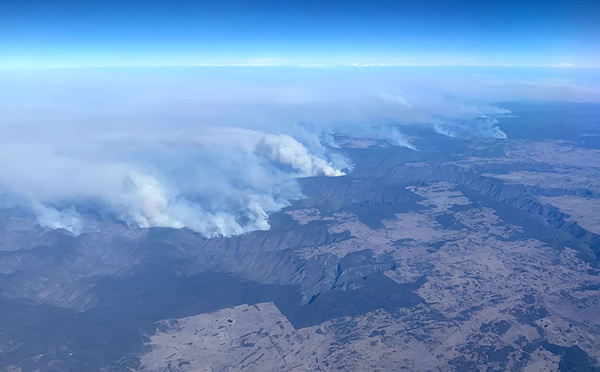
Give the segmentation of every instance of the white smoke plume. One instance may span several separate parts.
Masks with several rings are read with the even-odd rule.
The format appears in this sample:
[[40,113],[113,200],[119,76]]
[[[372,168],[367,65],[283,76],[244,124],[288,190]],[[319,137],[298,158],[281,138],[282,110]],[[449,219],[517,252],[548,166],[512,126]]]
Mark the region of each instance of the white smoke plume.
[[[0,180],[15,195],[23,194],[30,202],[29,207],[38,217],[38,222],[41,226],[53,229],[64,229],[76,234],[94,228],[93,223],[75,209],[91,202],[104,207],[106,214],[131,226],[145,228],[150,227],[189,228],[207,237],[236,235],[255,230],[265,230],[269,228],[268,216],[303,196],[294,180],[299,177],[320,176],[340,176],[344,174],[337,164],[311,153],[305,146],[288,135],[276,135],[240,128],[201,128],[192,135],[166,134],[162,137],[146,133],[110,136],[94,139],[91,144],[62,145],[45,149],[41,147],[34,151],[20,146],[4,147],[5,155],[14,158],[12,165],[1,169]],[[104,151],[108,147],[114,152],[109,156]],[[21,173],[26,177],[15,177]],[[38,163],[44,170],[38,169]]]
[[[245,130],[238,130],[245,135],[244,145],[254,145],[249,147],[238,146],[236,150],[243,153],[245,162],[236,163],[235,167],[241,168],[249,166],[263,168],[262,173],[273,163],[291,167],[292,171],[271,170],[265,177],[273,177],[272,183],[257,187],[252,184],[252,175],[246,173],[242,179],[234,182],[245,192],[229,195],[220,195],[226,198],[213,206],[201,201],[203,195],[185,195],[175,187],[170,190],[153,177],[146,174],[132,172],[126,176],[120,205],[114,207],[121,212],[119,218],[134,226],[145,227],[155,226],[176,228],[187,227],[208,237],[236,235],[255,230],[265,230],[269,228],[268,217],[270,213],[277,211],[289,204],[289,201],[301,197],[300,193],[291,194],[281,193],[276,189],[297,177],[322,176],[340,176],[345,174],[339,169],[334,168],[333,164],[312,154],[300,143],[288,135],[278,135],[266,134]],[[210,134],[198,141],[213,145],[220,136],[215,128],[211,128]],[[227,130],[227,135],[232,136],[236,131]],[[205,191],[205,195],[217,191],[213,189]],[[264,157],[267,162],[261,162]],[[226,160],[231,163],[232,158]],[[245,180],[245,184],[240,181]]]
[[452,138],[457,137],[486,138],[506,139],[507,135],[500,129],[498,119],[482,116],[467,121],[443,123],[445,124],[438,123],[434,124],[433,129],[438,133]]
[[83,229],[81,217],[74,207],[65,208],[60,211],[52,207],[45,206],[37,202],[32,202],[32,211],[37,214],[37,221],[40,226],[52,229],[63,229],[75,234],[79,234]]
[[289,166],[296,171],[300,177],[321,176],[336,177],[346,174],[340,170],[333,167],[332,164],[309,153],[307,149],[300,143],[290,136],[286,135],[269,135],[264,136],[259,142],[256,149],[257,153],[272,161]]
[[457,134],[453,132],[448,129],[443,125],[439,123],[435,123],[433,126],[435,132],[442,135],[452,138],[457,137]]

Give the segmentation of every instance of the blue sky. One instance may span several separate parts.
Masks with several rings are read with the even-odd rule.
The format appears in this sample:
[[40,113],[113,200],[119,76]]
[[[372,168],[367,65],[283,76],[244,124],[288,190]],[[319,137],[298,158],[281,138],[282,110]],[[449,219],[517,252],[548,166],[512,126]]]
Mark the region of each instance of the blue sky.
[[0,0],[0,68],[58,67],[233,65],[317,65],[380,64],[561,66],[600,67],[600,2],[592,1],[373,1],[158,1],[107,0],[103,1],[64,1]]

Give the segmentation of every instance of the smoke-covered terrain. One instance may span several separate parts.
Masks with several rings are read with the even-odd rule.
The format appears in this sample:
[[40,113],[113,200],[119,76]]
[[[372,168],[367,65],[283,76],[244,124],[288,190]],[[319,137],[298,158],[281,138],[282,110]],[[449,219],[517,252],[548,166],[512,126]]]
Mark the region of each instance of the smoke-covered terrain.
[[600,357],[600,109],[596,75],[551,71],[535,76],[531,71],[482,69],[475,74],[463,71],[374,69],[318,70],[206,69],[194,70],[21,71],[1,76],[0,107],[0,371],[178,371],[433,370],[596,371]]
[[75,234],[98,230],[98,220],[112,219],[133,227],[186,227],[206,237],[231,236],[269,228],[268,215],[303,197],[296,178],[318,176],[337,177],[351,172],[354,160],[347,157],[333,138],[333,134],[387,141],[390,145],[420,150],[406,135],[405,125],[424,127],[451,138],[507,138],[497,120],[510,115],[510,110],[493,102],[519,99],[540,100],[599,101],[595,74],[559,73],[550,69],[542,73],[516,69],[502,69],[416,68],[365,68],[325,69],[257,68],[42,70],[4,72],[0,77],[1,150],[0,187],[8,205],[30,210],[42,227],[65,229]]

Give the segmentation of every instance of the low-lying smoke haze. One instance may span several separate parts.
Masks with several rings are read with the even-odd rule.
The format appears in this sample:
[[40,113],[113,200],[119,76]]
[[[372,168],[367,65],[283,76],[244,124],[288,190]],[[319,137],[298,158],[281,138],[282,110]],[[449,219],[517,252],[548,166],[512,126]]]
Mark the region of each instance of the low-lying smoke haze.
[[[511,69],[474,69],[477,73],[451,69],[381,68],[297,69],[288,68],[153,68],[139,69],[48,70],[4,72],[0,77],[0,144],[0,189],[10,204],[26,208],[36,215],[40,226],[54,229],[61,228],[77,233],[97,228],[97,218],[110,218],[137,227],[187,227],[207,237],[228,236],[269,228],[268,215],[303,197],[295,180],[300,177],[320,176],[335,177],[351,172],[352,166],[338,149],[332,133],[383,139],[392,145],[418,150],[403,133],[402,125],[420,124],[449,137],[507,138],[496,118],[511,113],[494,102],[514,100],[600,101],[600,90],[582,76],[550,69],[545,74]],[[92,204],[101,216],[91,216],[86,212]]]

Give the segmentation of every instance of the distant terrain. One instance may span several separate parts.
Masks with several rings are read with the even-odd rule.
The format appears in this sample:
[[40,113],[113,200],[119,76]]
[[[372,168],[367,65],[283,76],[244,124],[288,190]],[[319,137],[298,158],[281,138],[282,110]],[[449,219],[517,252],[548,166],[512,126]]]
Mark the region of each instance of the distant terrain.
[[497,118],[508,139],[483,139],[445,136],[424,125],[401,126],[416,150],[392,146],[383,140],[334,135],[341,152],[355,164],[352,172],[343,177],[313,177],[300,179],[305,198],[270,216],[271,229],[228,238],[207,239],[187,229],[131,228],[110,220],[101,220],[97,231],[74,235],[66,231],[41,229],[30,214],[18,209],[0,210],[0,371],[24,371],[418,371],[600,371],[600,105],[584,104],[503,102],[512,115]]

